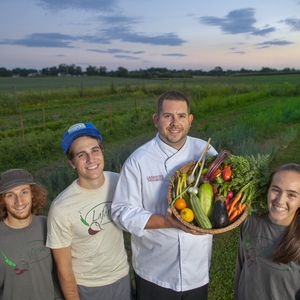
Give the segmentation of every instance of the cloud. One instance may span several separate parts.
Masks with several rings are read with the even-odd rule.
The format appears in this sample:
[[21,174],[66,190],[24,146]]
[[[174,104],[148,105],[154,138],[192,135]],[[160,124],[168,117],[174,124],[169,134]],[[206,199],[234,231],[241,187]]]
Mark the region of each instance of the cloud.
[[295,43],[283,40],[271,40],[273,41],[268,41],[261,43],[257,43],[256,46],[262,46],[263,48],[267,48],[269,46],[284,46],[292,44],[293,44]]
[[136,55],[139,54],[144,54],[146,52],[144,51],[134,51],[136,52],[133,52],[131,53]]
[[119,54],[116,53],[123,53],[127,54],[132,53],[133,55],[141,53],[145,53],[143,51],[133,52],[125,50],[119,49],[109,49],[105,50],[91,49],[86,50],[89,51],[100,53],[114,54],[118,54],[116,55],[113,56],[116,58],[120,58],[130,60],[139,60],[140,58],[128,55],[123,55]]
[[286,19],[279,22],[284,23],[290,27],[292,31],[300,31],[300,19],[291,18],[287,19]]
[[180,46],[187,41],[180,38],[176,34],[172,33],[167,33],[160,35],[148,35],[141,33],[137,33],[132,30],[130,26],[111,26],[113,27],[104,28],[100,29],[97,35],[93,35],[87,36],[87,35],[80,37],[85,41],[90,43],[103,44],[109,44],[116,40],[124,42],[135,43],[149,44],[153,45],[174,46]]
[[128,51],[120,49],[109,49],[105,50],[91,49],[86,50],[89,51],[101,53],[115,54],[118,53],[131,53],[131,51]]
[[28,47],[53,47],[70,48],[74,48],[71,44],[71,42],[78,41],[83,41],[88,43],[99,44],[111,44],[114,40],[118,40],[123,42],[136,43],[149,44],[153,45],[174,46],[179,46],[186,42],[186,41],[180,38],[174,33],[168,33],[160,35],[152,36],[144,35],[140,33],[135,33],[125,26],[118,27],[114,27],[106,29],[102,29],[100,33],[96,35],[92,35],[74,36],[57,33],[35,33],[30,35],[23,39],[11,40],[13,39],[8,39],[0,41],[0,44],[17,45]]
[[254,16],[255,10],[252,8],[246,8],[244,9],[234,10],[230,12],[223,18],[216,17],[212,16],[205,16],[200,18],[200,22],[207,25],[215,26],[220,27],[221,31],[228,34],[244,34],[242,33],[248,34],[264,36],[271,32],[275,31],[274,27],[263,29],[259,29],[253,26],[257,22]]
[[146,44],[156,45],[173,46],[180,46],[187,41],[180,38],[176,34],[172,33],[167,33],[160,35],[156,35],[152,36],[141,33],[137,33],[133,32],[129,26],[116,26],[100,30],[100,35],[104,39],[108,41],[115,40],[119,40],[123,42],[139,43]]
[[0,40],[0,44],[17,45],[28,47],[42,47],[59,48],[57,47],[64,48],[75,48],[69,44],[72,42],[78,39],[68,35],[66,35],[58,33],[35,33],[30,35],[23,39],[12,40],[8,39],[1,41]]
[[244,51],[234,51],[230,53],[234,54],[238,54],[243,55],[247,53]]
[[122,58],[123,59],[124,58],[130,60],[139,60],[140,58],[135,57],[131,56],[121,55],[115,55],[114,57],[118,58]]
[[53,11],[57,11],[69,9],[73,9],[91,11],[103,12],[104,11],[112,11],[116,10],[117,0],[83,0],[85,1],[79,0],[36,0],[38,5],[42,7],[47,10]]
[[129,17],[121,15],[111,15],[109,16],[100,16],[96,18],[96,20],[104,23],[105,24],[115,25],[133,24],[141,23],[141,21],[137,18]]
[[255,48],[257,49],[263,49],[270,48],[270,46],[264,46],[260,47]]
[[169,54],[162,54],[162,56],[178,57],[183,57],[188,55],[176,53],[171,53]]
[[265,36],[270,33],[275,31],[276,30],[275,27],[271,27],[264,29],[260,30],[256,30],[251,33],[253,35],[261,36]]
[[210,16],[205,16],[200,18],[200,22],[207,25],[217,26],[220,27],[223,32],[232,34],[251,33],[257,29],[252,25],[257,22],[254,16],[254,8],[245,8],[247,9],[234,10],[230,12],[225,18],[221,18]]

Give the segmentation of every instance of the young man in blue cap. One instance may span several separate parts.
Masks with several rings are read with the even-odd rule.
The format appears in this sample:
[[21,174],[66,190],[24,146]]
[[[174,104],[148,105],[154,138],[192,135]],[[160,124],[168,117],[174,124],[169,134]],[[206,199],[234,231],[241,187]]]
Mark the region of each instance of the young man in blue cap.
[[116,173],[104,171],[104,163],[102,137],[99,131],[92,123],[79,123],[70,127],[63,136],[62,147],[72,167],[77,170],[78,178],[53,201],[48,216],[48,225],[47,246],[51,248],[57,265],[59,278],[65,298],[74,300],[83,299],[131,300],[131,282],[129,274],[129,266],[124,244],[122,231],[111,221],[111,204],[119,175]]

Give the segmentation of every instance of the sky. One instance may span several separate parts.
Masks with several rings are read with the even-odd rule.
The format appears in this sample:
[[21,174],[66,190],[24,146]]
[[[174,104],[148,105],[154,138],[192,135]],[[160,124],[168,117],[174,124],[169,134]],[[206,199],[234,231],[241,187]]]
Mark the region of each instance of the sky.
[[131,70],[147,69],[152,67],[181,70],[186,69],[210,71],[217,66],[225,70],[237,70],[243,69],[260,70],[264,67],[279,69],[290,68],[300,69],[300,0],[188,0],[0,0],[0,66],[10,70],[15,68],[38,69],[66,64],[75,64],[84,70],[89,66],[106,67],[108,71],[122,67]]

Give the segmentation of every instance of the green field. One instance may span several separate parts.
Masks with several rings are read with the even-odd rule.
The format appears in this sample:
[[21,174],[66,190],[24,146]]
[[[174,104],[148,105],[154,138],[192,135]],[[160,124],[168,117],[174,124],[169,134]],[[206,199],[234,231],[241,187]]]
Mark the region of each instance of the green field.
[[[0,78],[0,172],[16,167],[28,169],[49,190],[49,202],[77,176],[67,163],[60,145],[62,135],[71,124],[84,121],[93,122],[100,130],[104,138],[106,170],[119,171],[124,161],[133,150],[146,141],[153,137],[156,132],[151,117],[155,110],[155,103],[159,94],[170,89],[178,89],[187,93],[191,101],[191,110],[194,115],[194,119],[190,134],[205,140],[212,138],[212,144],[218,151],[226,149],[237,155],[247,155],[268,154],[270,158],[270,170],[282,164],[290,162],[300,163],[300,141],[299,137],[300,123],[300,75],[279,75],[269,76],[202,77],[184,80],[157,80],[153,81],[121,79],[96,77],[34,78]],[[209,300],[231,300],[233,295],[233,282],[238,232],[238,228],[230,232],[215,236],[211,270],[211,281],[209,287]],[[130,256],[129,235],[125,233],[127,250]],[[84,89],[84,96],[82,92],[82,82]],[[11,87],[15,83],[16,89]]]
[[[21,91],[31,90],[40,91],[52,89],[59,89],[76,88],[81,89],[82,87],[104,87],[110,85],[113,81],[116,86],[124,86],[127,84],[134,86],[136,85],[163,84],[171,80],[169,79],[161,80],[163,79],[137,79],[112,77],[94,76],[86,76],[74,77],[70,76],[66,77],[60,77],[44,77],[24,78],[0,77],[0,91],[13,92],[14,90]],[[281,74],[277,75],[239,75],[219,77],[207,76],[183,79],[170,79],[176,84],[183,84],[185,80],[188,85],[210,84],[212,83],[221,84],[283,84],[286,82],[294,84],[300,84],[300,74]]]

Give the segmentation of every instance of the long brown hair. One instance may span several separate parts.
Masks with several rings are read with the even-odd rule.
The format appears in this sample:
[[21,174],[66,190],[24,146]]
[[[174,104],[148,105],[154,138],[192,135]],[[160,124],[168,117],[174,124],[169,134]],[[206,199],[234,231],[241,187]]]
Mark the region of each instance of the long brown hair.
[[[42,185],[38,184],[33,184],[35,185],[30,185],[30,187],[32,195],[32,206],[31,210],[32,214],[38,215],[46,205],[47,203],[47,190]],[[2,221],[7,217],[7,213],[6,206],[4,200],[5,193],[4,193],[0,195],[0,221]]]
[[[298,208],[291,223],[287,228],[285,233],[280,243],[275,250],[272,256],[274,262],[287,264],[293,261],[300,263],[300,208]],[[300,175],[300,165],[292,163],[286,164],[280,167],[273,171],[269,178],[268,185],[268,190],[272,182],[274,175],[278,172],[284,171],[295,172]]]

